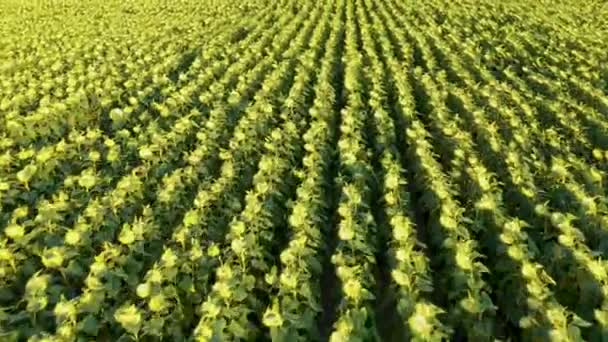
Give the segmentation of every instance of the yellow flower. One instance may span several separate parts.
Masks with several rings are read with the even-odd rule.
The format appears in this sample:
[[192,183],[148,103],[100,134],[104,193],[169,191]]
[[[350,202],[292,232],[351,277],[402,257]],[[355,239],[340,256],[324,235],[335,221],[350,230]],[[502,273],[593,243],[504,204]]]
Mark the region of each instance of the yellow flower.
[[145,298],[149,296],[150,294],[151,289],[150,285],[146,282],[146,283],[139,284],[136,289],[136,291],[137,295],[141,298]]
[[64,261],[64,252],[63,248],[59,247],[55,247],[47,249],[43,252],[42,258],[42,262],[45,267],[52,268],[60,268]]
[[22,238],[25,234],[25,230],[23,226],[16,224],[11,224],[5,228],[5,235],[10,238],[14,240],[18,240]]
[[124,306],[120,308],[116,311],[114,315],[114,319],[126,330],[130,333],[134,335],[138,333],[141,326],[142,320],[141,315],[135,305],[128,306]]

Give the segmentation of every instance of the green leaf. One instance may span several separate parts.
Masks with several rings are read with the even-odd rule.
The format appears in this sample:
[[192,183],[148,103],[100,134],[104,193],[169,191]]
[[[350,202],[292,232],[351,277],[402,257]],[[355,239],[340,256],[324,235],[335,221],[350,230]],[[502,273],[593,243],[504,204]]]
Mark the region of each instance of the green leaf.
[[98,334],[99,328],[100,328],[99,323],[96,318],[92,315],[86,315],[84,319],[80,322],[78,326],[78,330],[82,331],[90,335],[95,336]]

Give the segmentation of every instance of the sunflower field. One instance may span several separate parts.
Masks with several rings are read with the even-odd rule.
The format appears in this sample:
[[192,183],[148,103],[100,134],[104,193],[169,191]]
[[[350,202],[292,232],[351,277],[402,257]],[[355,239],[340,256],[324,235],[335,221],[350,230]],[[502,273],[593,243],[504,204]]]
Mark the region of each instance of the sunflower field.
[[494,0],[128,0],[7,0],[0,2],[0,341],[276,341],[280,342],[453,341],[608,341],[608,4],[604,1]]

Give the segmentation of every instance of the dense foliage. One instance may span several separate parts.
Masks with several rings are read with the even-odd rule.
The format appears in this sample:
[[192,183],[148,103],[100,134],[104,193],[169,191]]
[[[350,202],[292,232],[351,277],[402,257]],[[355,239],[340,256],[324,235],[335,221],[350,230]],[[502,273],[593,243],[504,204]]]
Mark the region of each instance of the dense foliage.
[[0,3],[0,341],[236,341],[240,340],[307,341],[608,341],[608,7],[601,2],[507,0],[378,0],[130,1],[72,0],[26,1],[8,0]]

